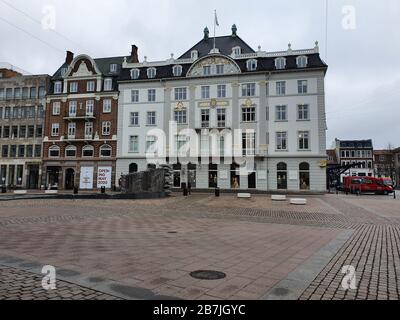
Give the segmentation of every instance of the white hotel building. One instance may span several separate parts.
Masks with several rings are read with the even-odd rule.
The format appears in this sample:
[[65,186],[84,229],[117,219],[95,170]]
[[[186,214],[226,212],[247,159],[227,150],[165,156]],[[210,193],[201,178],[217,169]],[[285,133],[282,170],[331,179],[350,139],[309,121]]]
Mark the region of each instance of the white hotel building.
[[[190,183],[193,189],[205,189],[218,187],[222,189],[297,190],[326,191],[326,123],[324,81],[327,65],[321,60],[317,42],[315,48],[304,50],[292,50],[290,45],[287,51],[275,52],[255,51],[236,34],[236,25],[229,36],[210,38],[208,29],[204,29],[204,38],[176,60],[173,56],[165,61],[137,61],[137,47],[133,47],[131,58],[125,59],[119,82],[117,176],[131,172],[146,170],[149,166],[145,151],[155,143],[154,129],[161,129],[165,132],[167,144],[176,143],[165,150],[168,154],[177,146],[190,145],[182,130],[191,128],[199,134],[198,142],[202,157],[192,157],[190,163],[169,157],[165,159],[174,169],[174,186],[179,187],[184,183]],[[240,161],[231,160],[228,148],[232,146],[246,159],[254,159],[254,172],[239,171]],[[215,145],[207,134],[211,130],[223,133],[228,129],[234,131],[235,140],[218,139]],[[220,161],[203,154],[211,145],[226,151]],[[177,136],[170,133],[170,121],[177,121]]]

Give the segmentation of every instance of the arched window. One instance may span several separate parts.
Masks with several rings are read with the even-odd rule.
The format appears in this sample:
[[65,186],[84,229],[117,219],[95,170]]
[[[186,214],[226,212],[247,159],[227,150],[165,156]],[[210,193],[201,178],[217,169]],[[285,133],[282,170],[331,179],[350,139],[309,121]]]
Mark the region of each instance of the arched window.
[[287,164],[282,162],[277,164],[277,189],[284,190],[288,189],[287,188]]
[[246,64],[247,66],[247,70],[250,71],[255,71],[257,68],[257,60],[255,59],[252,59],[248,60]]
[[299,58],[298,56],[296,60],[297,64],[297,67],[300,68],[306,68],[307,66],[308,60],[307,56],[299,56]]
[[156,77],[156,68],[148,68],[147,71],[147,76],[150,80],[151,79]]
[[131,163],[129,166],[129,173],[134,173],[138,172],[138,165],[135,163]]
[[76,157],[77,151],[77,150],[76,146],[71,146],[73,145],[66,147],[65,150],[65,157]]
[[286,67],[286,59],[282,57],[275,59],[275,65],[276,69],[281,70],[281,69],[285,69]]
[[60,147],[55,145],[54,145],[49,148],[49,157],[51,158],[55,158],[60,156]]
[[173,75],[177,77],[182,75],[182,66],[180,65],[175,65],[173,68]]
[[111,157],[112,153],[112,147],[108,145],[104,145],[100,147],[100,157]]
[[94,155],[94,147],[89,145],[87,145],[82,148],[82,157],[93,157]]
[[300,183],[300,190],[309,190],[310,188],[310,167],[309,163],[303,162],[304,163],[300,163],[299,167]]
[[155,170],[156,169],[156,165],[154,164],[148,164],[147,167],[148,170]]
[[134,79],[135,80],[139,78],[140,74],[140,70],[138,69],[131,69],[130,73],[131,77],[131,79]]

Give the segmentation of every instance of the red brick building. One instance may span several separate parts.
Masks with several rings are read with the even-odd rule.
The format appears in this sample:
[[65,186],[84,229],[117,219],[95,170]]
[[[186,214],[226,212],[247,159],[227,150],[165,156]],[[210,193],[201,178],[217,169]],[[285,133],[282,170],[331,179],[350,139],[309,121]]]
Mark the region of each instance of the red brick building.
[[96,189],[101,187],[112,188],[115,184],[115,168],[117,141],[117,125],[118,93],[117,80],[124,57],[93,59],[86,55],[81,55],[74,58],[73,53],[67,52],[66,61],[52,77],[49,92],[47,96],[43,148],[43,178],[42,183],[46,188],[71,189],[76,186],[82,189]]

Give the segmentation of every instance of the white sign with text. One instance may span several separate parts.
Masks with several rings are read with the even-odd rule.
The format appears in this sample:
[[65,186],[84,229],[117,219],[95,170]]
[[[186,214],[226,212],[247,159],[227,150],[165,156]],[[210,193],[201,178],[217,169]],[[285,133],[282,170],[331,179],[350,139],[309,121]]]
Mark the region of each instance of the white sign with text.
[[107,189],[111,189],[111,185],[112,185],[111,181],[112,173],[112,167],[98,167],[97,182],[97,188],[100,189],[101,187],[105,187]]
[[93,178],[94,168],[92,167],[81,167],[80,178],[80,189],[93,189]]

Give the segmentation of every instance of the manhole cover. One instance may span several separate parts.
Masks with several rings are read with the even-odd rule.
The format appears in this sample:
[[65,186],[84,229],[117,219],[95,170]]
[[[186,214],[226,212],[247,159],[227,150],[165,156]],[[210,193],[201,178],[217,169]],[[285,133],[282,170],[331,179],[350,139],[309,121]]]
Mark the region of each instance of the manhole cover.
[[177,234],[177,232],[175,231],[169,231],[168,234]]
[[209,270],[198,270],[200,271],[195,271],[190,273],[191,277],[202,280],[215,280],[222,279],[226,277],[226,274],[222,272]]

